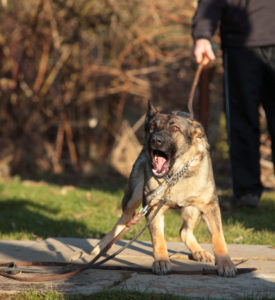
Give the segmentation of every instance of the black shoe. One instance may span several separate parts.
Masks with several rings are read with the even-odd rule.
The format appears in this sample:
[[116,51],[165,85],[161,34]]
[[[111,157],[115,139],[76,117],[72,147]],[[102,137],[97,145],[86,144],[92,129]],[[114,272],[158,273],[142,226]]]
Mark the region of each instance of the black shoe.
[[259,196],[254,194],[248,194],[244,195],[238,199],[237,204],[240,207],[244,207],[257,208],[259,203]]

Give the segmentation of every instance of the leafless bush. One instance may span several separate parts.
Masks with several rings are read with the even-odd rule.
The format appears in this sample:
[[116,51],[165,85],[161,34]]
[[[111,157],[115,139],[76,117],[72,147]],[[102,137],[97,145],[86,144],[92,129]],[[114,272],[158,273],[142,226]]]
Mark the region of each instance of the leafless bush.
[[124,116],[124,106],[130,104],[140,108],[149,97],[160,103],[181,101],[185,98],[192,79],[193,66],[190,61],[192,43],[190,33],[190,26],[194,8],[192,0],[142,0],[122,1],[106,0],[101,1],[81,0],[40,0],[2,1],[0,13],[0,96],[0,160],[5,167],[1,172],[16,172],[20,170],[31,171],[48,171],[61,172],[69,166],[77,170],[83,170],[84,162],[101,163],[108,153],[115,134]]

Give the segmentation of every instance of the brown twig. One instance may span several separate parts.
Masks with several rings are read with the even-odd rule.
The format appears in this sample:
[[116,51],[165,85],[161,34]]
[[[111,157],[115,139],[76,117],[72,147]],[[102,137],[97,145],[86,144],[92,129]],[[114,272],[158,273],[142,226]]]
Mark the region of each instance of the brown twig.
[[43,48],[41,57],[38,69],[38,72],[33,86],[33,90],[36,94],[38,92],[41,86],[45,76],[47,69],[48,62],[49,56],[50,46],[49,42],[45,41],[43,44]]
[[71,127],[66,114],[63,111],[62,116],[62,117],[64,128],[64,130],[66,134],[66,139],[69,151],[70,157],[72,164],[76,170],[78,169],[77,165],[78,163],[78,159],[75,145],[73,141],[73,136]]

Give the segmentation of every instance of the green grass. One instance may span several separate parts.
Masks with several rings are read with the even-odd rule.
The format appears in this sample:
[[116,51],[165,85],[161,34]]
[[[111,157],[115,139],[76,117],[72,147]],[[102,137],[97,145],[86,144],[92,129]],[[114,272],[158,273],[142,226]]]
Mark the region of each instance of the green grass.
[[[105,290],[88,296],[74,295],[66,295],[60,294],[54,291],[42,293],[33,291],[12,295],[0,295],[0,300],[19,300],[23,299],[32,300],[185,300],[203,299],[201,298],[193,298],[188,297],[165,294],[148,293],[135,291],[111,290]],[[235,300],[268,300],[275,299],[275,297],[260,297],[251,295],[253,296],[250,296],[238,298]]]
[[[25,239],[38,240],[52,236],[57,237],[69,237],[100,238],[110,230],[120,215],[121,198],[123,197],[123,190],[120,186],[117,188],[113,185],[108,186],[106,182],[103,186],[91,184],[89,188],[82,188],[48,183],[44,182],[25,181],[17,177],[0,181],[0,239]],[[274,221],[275,209],[275,192],[264,193],[259,209],[241,209],[235,210],[227,209],[222,212],[225,237],[228,243],[261,244],[275,245],[275,225]],[[89,296],[71,295],[64,295],[53,291],[44,293],[33,291],[28,291],[13,295],[0,295],[0,300],[5,299],[15,300],[20,299],[56,300],[87,299],[103,300],[129,299],[136,300],[143,299],[147,300],[165,299],[172,300],[189,299],[185,297],[180,297],[166,294],[162,296],[154,293],[147,293],[112,290],[106,290]],[[175,210],[169,210],[166,217],[166,237],[168,241],[180,241],[178,232],[182,224],[179,212]],[[210,242],[209,235],[204,224],[202,222],[197,226],[195,234],[200,242]],[[141,224],[133,227],[123,238],[130,239],[136,234],[144,223],[143,219]],[[230,191],[221,191],[222,203],[227,203],[230,198]],[[145,240],[151,240],[147,230],[139,239]],[[259,298],[251,296],[240,298],[250,300]],[[266,297],[261,297],[261,299],[273,299]]]
[[110,290],[110,291],[102,291],[89,296],[71,295],[66,295],[60,294],[56,292],[49,292],[43,293],[32,291],[24,293],[16,294],[18,295],[7,296],[3,299],[0,295],[0,300],[4,299],[7,300],[19,300],[23,299],[34,300],[86,300],[90,299],[93,300],[183,300],[191,298],[177,296],[166,294],[162,295],[154,293],[147,293],[135,291]]
[[[22,181],[18,176],[11,179],[0,181],[0,217],[1,239],[29,239],[33,240],[42,239],[52,236],[57,237],[69,237],[100,238],[109,231],[120,216],[120,207],[124,189],[120,188],[97,187],[81,188],[28,181]],[[275,225],[274,221],[275,209],[275,191],[263,195],[260,207],[256,210],[250,209],[226,210],[222,212],[225,237],[228,243],[261,244],[275,245]],[[166,217],[166,237],[168,241],[180,241],[179,230],[182,224],[179,211],[169,210]],[[200,243],[210,242],[210,238],[203,221],[196,228],[195,233]],[[144,223],[143,219],[141,223],[131,228],[123,238],[130,239],[139,231]],[[224,201],[228,201],[231,193],[221,191]],[[147,230],[139,239],[145,240],[151,240]]]

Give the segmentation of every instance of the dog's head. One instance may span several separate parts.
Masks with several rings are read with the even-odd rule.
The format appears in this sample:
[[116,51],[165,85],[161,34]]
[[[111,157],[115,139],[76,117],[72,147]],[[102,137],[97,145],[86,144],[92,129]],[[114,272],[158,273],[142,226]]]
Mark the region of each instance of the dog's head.
[[174,112],[170,114],[165,114],[158,112],[156,108],[152,104],[149,100],[148,106],[148,110],[145,123],[146,139],[146,149],[152,168],[153,176],[161,178],[168,174],[173,167],[177,159],[181,159],[189,150],[192,145],[196,143],[196,139],[204,137],[204,131],[202,127],[198,122],[189,120],[189,114],[182,112]]

